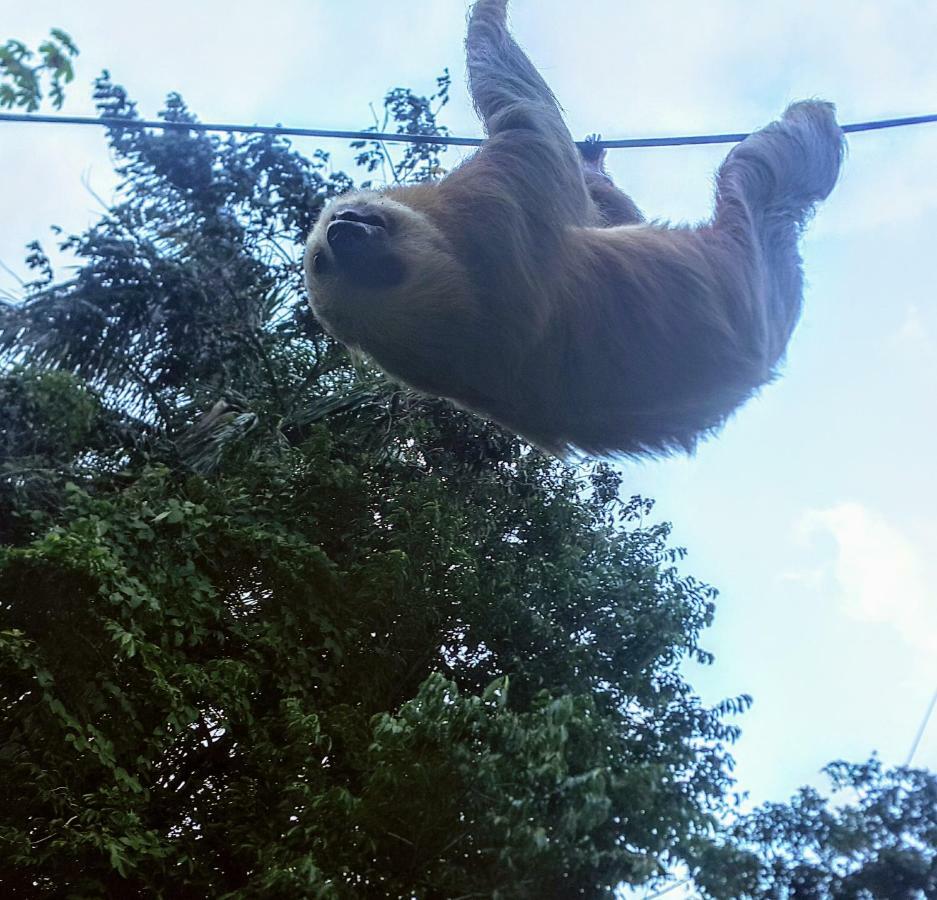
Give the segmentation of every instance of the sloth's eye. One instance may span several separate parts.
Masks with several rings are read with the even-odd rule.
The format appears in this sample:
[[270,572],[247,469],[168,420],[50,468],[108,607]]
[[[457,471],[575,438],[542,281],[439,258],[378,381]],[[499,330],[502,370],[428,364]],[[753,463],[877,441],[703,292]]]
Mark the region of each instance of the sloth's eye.
[[321,252],[314,254],[312,267],[315,274],[322,274],[326,268],[326,262],[325,258]]

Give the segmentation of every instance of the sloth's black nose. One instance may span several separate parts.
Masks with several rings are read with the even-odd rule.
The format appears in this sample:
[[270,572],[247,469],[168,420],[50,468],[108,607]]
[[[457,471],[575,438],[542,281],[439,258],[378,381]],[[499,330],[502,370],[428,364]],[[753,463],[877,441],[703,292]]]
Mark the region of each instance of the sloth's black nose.
[[340,252],[344,249],[348,249],[369,239],[375,227],[361,222],[344,219],[332,221],[327,230],[327,240],[329,244],[336,252]]
[[362,223],[381,228],[386,228],[386,221],[382,215],[376,212],[363,210],[356,208],[347,208],[333,215],[333,221],[345,221]]
[[327,230],[327,238],[329,245],[339,253],[342,248],[349,249],[362,242],[386,235],[386,220],[378,214],[363,211],[356,209],[345,209],[335,215]]
[[393,240],[384,217],[368,208],[346,208],[333,215],[326,229],[326,238],[329,248],[329,262],[335,262],[335,275],[361,287],[380,289],[394,287],[404,279],[404,267],[393,247]]

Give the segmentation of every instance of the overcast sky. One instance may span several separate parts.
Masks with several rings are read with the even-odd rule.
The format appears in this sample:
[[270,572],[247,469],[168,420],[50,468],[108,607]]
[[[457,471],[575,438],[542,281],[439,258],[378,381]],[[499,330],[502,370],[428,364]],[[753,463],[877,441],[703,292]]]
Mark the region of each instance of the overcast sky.
[[[832,758],[862,759],[876,749],[887,763],[903,763],[937,681],[937,505],[935,397],[937,393],[937,124],[854,136],[841,183],[810,226],[803,246],[808,284],[805,315],[793,339],[784,377],[747,406],[694,456],[624,466],[626,492],[655,497],[658,516],[674,523],[674,540],[690,549],[684,570],[722,589],[717,621],[704,642],[717,656],[715,666],[689,675],[708,701],[749,691],[756,704],[743,720],[736,775],[755,801],[784,798]],[[611,137],[750,130],[772,119],[793,99],[818,95],[836,101],[842,122],[937,112],[937,0],[794,0],[756,4],[746,0],[583,0],[513,0],[514,31],[564,103],[574,134]],[[66,112],[92,114],[90,81],[106,67],[151,118],[169,90],[179,90],[202,119],[351,129],[371,125],[369,106],[395,85],[429,93],[447,65],[454,75],[453,101],[443,121],[457,134],[479,134],[463,85],[464,0],[411,0],[406,5],[364,0],[268,0],[264,3],[176,0],[144,5],[120,0],[34,0],[28,4],[4,0],[0,41],[13,36],[35,45],[52,25],[69,31],[82,51]],[[0,124],[0,262],[22,273],[23,244],[57,224],[74,231],[93,221],[100,209],[89,190],[109,198],[114,183],[102,130]],[[693,222],[709,215],[713,174],[725,147],[613,151],[609,169],[650,217]],[[914,761],[937,769],[937,717]],[[347,165],[347,147],[330,142],[337,164]],[[0,288],[16,291],[14,276],[0,270]],[[309,152],[321,144],[302,140],[296,146]]]

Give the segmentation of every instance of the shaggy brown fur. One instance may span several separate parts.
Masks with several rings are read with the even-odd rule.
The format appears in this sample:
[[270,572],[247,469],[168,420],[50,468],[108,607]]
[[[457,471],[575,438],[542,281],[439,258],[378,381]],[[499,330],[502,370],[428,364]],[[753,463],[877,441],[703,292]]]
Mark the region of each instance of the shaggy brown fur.
[[778,121],[736,145],[718,172],[714,218],[696,229],[645,223],[633,202],[610,183],[597,150],[579,155],[552,93],[506,30],[506,0],[478,0],[471,13],[466,45],[471,91],[489,137],[479,152],[439,183],[344,195],[327,208],[309,238],[305,263],[312,308],[328,330],[348,345],[364,349],[385,371],[425,393],[446,397],[500,423],[557,454],[574,449],[597,454],[634,454],[690,447],[772,377],[800,313],[803,286],[796,240],[815,203],[828,195],[838,175],[844,144],[831,104],[815,101],[793,104]]

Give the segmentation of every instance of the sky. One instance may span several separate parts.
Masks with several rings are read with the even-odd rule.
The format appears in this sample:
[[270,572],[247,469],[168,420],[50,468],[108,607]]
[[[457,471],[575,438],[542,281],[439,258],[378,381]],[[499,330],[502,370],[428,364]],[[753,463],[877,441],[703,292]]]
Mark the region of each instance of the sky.
[[[852,136],[842,180],[805,235],[806,306],[782,375],[694,455],[622,465],[625,492],[656,498],[655,516],[673,523],[673,540],[690,551],[682,570],[720,588],[716,625],[704,635],[716,665],[687,671],[706,701],[749,692],[755,700],[735,749],[737,781],[753,802],[785,799],[802,784],[824,784],[818,770],[832,759],[862,760],[875,750],[887,764],[903,764],[937,683],[937,424],[934,413],[937,390],[937,124]],[[937,0],[792,0],[754,4],[747,0],[586,0],[512,0],[513,31],[558,94],[575,136],[600,131],[606,138],[751,130],[775,118],[793,99],[817,96],[835,101],[842,122],[937,112]],[[462,46],[466,0],[410,0],[406,3],[330,0],[163,0],[158,4],[0,0],[0,40],[16,37],[34,46],[53,25],[69,32],[82,51],[64,112],[93,115],[90,82],[103,67],[127,88],[143,116],[154,117],[167,91],[179,91],[202,120],[348,129],[366,127],[387,88],[401,85],[428,94],[445,66],[453,72],[453,100],[442,119],[456,135],[480,134],[465,91]],[[0,124],[0,264],[0,290],[15,292],[27,241],[37,237],[52,245],[51,224],[73,231],[92,223],[115,187],[102,130]],[[727,150],[724,146],[611,151],[609,170],[650,218],[693,223],[710,215],[714,171]],[[915,755],[915,763],[937,769],[937,715]],[[299,140],[299,150],[331,149],[336,167],[351,166],[343,143]]]

